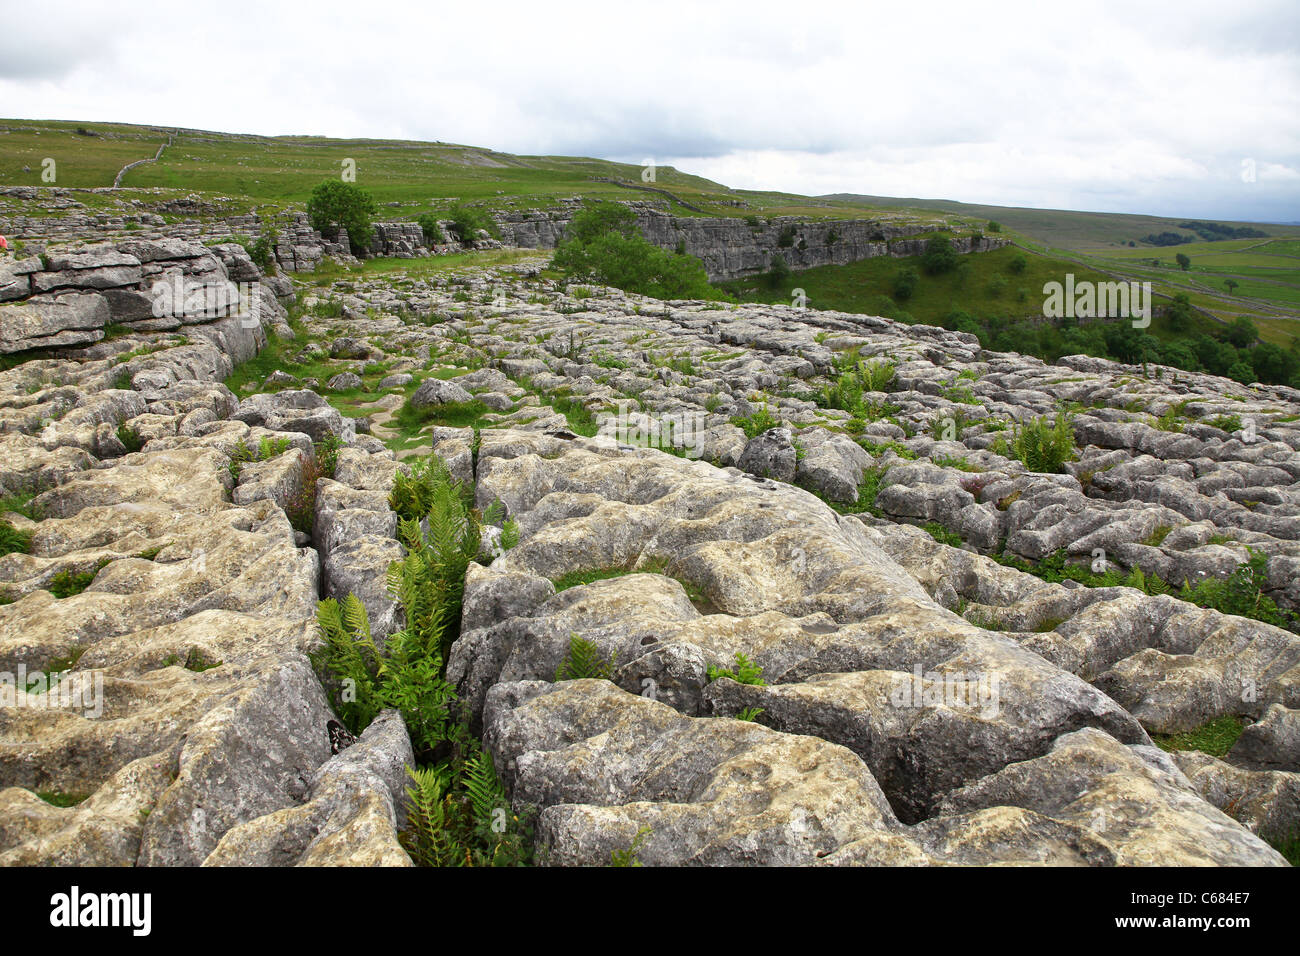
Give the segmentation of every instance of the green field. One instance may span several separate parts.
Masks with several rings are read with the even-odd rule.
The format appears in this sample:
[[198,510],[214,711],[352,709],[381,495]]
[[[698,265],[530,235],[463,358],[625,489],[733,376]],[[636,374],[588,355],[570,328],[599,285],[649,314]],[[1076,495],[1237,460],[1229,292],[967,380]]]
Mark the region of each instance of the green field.
[[[0,119],[0,185],[50,185],[41,180],[41,159],[52,156],[57,164],[57,186],[78,188],[111,186],[119,170],[130,162],[151,158],[170,134],[174,139],[159,161],[131,169],[122,182],[127,189],[163,189],[162,196],[198,194],[229,212],[302,206],[321,181],[339,176],[345,161],[354,162],[356,182],[396,215],[407,219],[458,200],[498,207],[544,208],[568,197],[665,200],[674,214],[738,217],[757,213],[825,218],[859,218],[863,211],[854,205],[783,193],[741,191],[665,166],[656,167],[654,182],[642,182],[642,167],[583,157],[519,156],[458,144],[300,136],[269,137],[115,124]],[[79,195],[78,200],[95,207],[103,201]]]
[[[961,216],[972,221],[991,219],[1048,247],[1087,252],[1127,249],[1130,241],[1138,242],[1137,254],[1155,247],[1141,245],[1142,236],[1164,232],[1188,232],[1179,227],[1179,223],[1196,217],[1172,218],[1136,214],[1104,213],[971,204],[945,200],[904,199],[848,194],[837,194],[823,198],[854,203],[865,209],[890,208],[906,208]],[[1227,225],[1256,227],[1274,236],[1300,238],[1300,226],[1287,226],[1231,221]],[[1158,248],[1160,252],[1183,250],[1193,246],[1219,245],[1198,240],[1185,246]],[[1261,240],[1251,239],[1234,241],[1253,243]]]
[[[1065,275],[1072,272],[1076,282],[1112,282],[1112,275],[1067,260],[1012,247],[985,253],[962,256],[956,271],[940,276],[926,276],[919,257],[868,259],[842,266],[829,266],[799,271],[780,289],[772,289],[764,276],[724,283],[720,287],[742,300],[774,303],[791,302],[793,288],[803,288],[809,307],[846,312],[889,315],[925,324],[946,325],[946,317],[959,310],[980,318],[1042,319],[1046,282],[1065,282]],[[894,282],[900,271],[911,268],[919,275],[912,297],[899,301],[894,296]],[[1172,336],[1157,316],[1149,331],[1158,337]],[[1024,272],[1013,272],[1012,261],[1024,256]],[[1165,304],[1153,285],[1157,308]]]
[[55,185],[71,187],[94,187],[111,186],[118,171],[131,162],[151,158],[167,139],[168,131],[152,128],[99,123],[7,120],[0,122],[0,185],[52,185],[42,180],[43,161],[48,158],[55,160]]

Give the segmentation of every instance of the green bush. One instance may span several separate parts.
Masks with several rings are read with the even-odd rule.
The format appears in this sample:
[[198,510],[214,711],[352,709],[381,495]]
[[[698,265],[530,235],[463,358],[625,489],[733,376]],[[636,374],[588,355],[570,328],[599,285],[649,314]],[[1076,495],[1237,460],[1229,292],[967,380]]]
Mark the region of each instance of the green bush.
[[268,228],[251,243],[242,243],[250,258],[259,268],[264,275],[274,275],[277,267],[275,256],[275,247],[278,241],[278,232],[273,228]]
[[622,203],[601,200],[586,204],[576,213],[565,231],[564,240],[585,243],[611,232],[630,238],[639,234],[634,211]]
[[485,231],[493,238],[500,239],[500,234],[495,222],[486,210],[457,204],[449,210],[447,218],[450,222],[450,227],[462,244],[477,241],[479,231]]
[[893,385],[896,375],[896,363],[889,360],[874,360],[866,363],[857,358],[856,352],[851,352],[836,363],[837,374],[830,384],[824,387],[820,396],[820,402],[824,407],[841,409],[850,413],[853,417],[864,421],[877,420],[897,410],[894,406],[884,407],[867,401],[866,394],[870,392],[888,392]]
[[446,240],[445,235],[437,218],[431,214],[425,214],[417,217],[417,223],[421,228],[425,244],[428,248],[438,244],[443,244]]
[[893,298],[898,301],[905,301],[911,298],[919,278],[917,272],[908,266],[899,271],[894,280],[892,290]]
[[921,260],[922,269],[929,275],[939,275],[952,271],[958,265],[958,257],[952,246],[950,239],[944,236],[934,236],[927,241],[925,250]]
[[774,289],[780,289],[788,284],[793,273],[785,258],[778,253],[772,256],[769,265],[769,269],[766,275],[766,280],[769,286]]
[[354,184],[332,179],[318,185],[313,191],[308,203],[307,210],[313,227],[323,234],[334,235],[339,228],[345,229],[354,250],[367,250],[373,238],[372,218],[379,210],[373,198]]
[[525,821],[511,811],[511,804],[495,771],[491,756],[472,740],[466,744],[468,755],[463,759],[407,771],[412,785],[408,787],[407,825],[400,837],[403,846],[417,865],[431,867],[462,866],[510,866],[527,864],[530,858],[529,829]]
[[[411,771],[410,806],[401,841],[416,862],[423,865],[514,865],[528,862],[531,851],[527,815],[513,814],[488,755],[471,735],[468,716],[445,677],[445,657],[458,632],[465,572],[479,549],[482,527],[443,464],[431,455],[398,480],[390,501],[401,516],[398,535],[408,553],[388,569],[387,588],[402,609],[405,626],[380,646],[372,639],[366,608],[351,593],[342,603],[330,598],[318,604],[318,620],[325,645],[312,656],[333,689],[335,710],[349,731],[359,735],[384,708],[394,707],[403,715],[421,766]],[[488,508],[482,520],[491,521],[499,509]]]
[[660,299],[717,299],[723,296],[710,285],[702,262],[693,256],[678,254],[659,248],[638,235],[628,236],[616,231],[608,231],[588,240],[566,239],[557,249],[551,264],[568,280],[589,281]]
[[719,665],[710,665],[707,670],[707,677],[709,682],[724,678],[728,678],[738,683],[762,686],[766,686],[766,681],[762,678],[763,669],[742,653],[735,653],[733,668],[724,668]]
[[1020,460],[1030,471],[1042,473],[1062,473],[1064,463],[1074,459],[1074,439],[1070,416],[1064,411],[1060,411],[1053,422],[1044,417],[1037,418],[1013,428],[1011,441],[999,437],[992,447],[996,453]]
[[747,416],[739,416],[731,418],[730,422],[743,430],[747,437],[751,439],[773,428],[779,427],[782,423],[780,418],[772,414],[765,401],[760,407]]

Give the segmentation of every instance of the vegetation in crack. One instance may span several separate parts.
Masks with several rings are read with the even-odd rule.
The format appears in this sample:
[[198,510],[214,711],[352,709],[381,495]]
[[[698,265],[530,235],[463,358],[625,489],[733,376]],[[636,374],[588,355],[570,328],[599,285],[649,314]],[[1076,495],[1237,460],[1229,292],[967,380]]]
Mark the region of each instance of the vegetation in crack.
[[390,566],[386,587],[403,611],[405,627],[380,642],[373,637],[367,610],[353,593],[341,601],[326,599],[318,604],[318,622],[324,645],[312,658],[332,691],[335,710],[349,732],[358,736],[387,707],[400,711],[412,739],[417,765],[411,772],[411,810],[402,840],[414,860],[421,865],[517,865],[531,861],[531,816],[512,811],[492,767],[491,757],[469,730],[469,716],[445,676],[446,656],[458,632],[466,569],[479,551],[483,525],[440,460],[432,456],[413,462],[409,473],[399,472],[389,502],[399,517],[398,535],[406,549],[405,557]]

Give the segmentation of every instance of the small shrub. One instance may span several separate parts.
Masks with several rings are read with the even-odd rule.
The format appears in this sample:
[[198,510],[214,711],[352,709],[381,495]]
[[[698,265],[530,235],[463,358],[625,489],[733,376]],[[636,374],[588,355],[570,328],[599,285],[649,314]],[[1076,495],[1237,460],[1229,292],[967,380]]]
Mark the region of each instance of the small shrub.
[[116,431],[116,436],[123,445],[127,453],[132,453],[140,451],[146,443],[137,430],[122,422],[118,427]]
[[731,424],[741,428],[747,437],[751,439],[773,428],[780,427],[782,421],[770,412],[765,401],[759,408],[747,416],[738,416],[731,419]]
[[639,852],[642,848],[645,841],[652,832],[649,827],[642,827],[638,831],[627,850],[611,850],[611,867],[638,867],[642,865],[638,857]]
[[707,677],[709,682],[724,678],[730,679],[738,683],[760,686],[766,686],[766,682],[762,677],[762,668],[742,653],[737,652],[734,656],[733,668],[726,668],[716,665],[709,665],[707,672]]
[[52,577],[46,588],[56,599],[64,599],[83,592],[92,583],[99,572],[110,563],[110,559],[105,558],[100,560],[92,570],[83,572],[74,572],[70,569],[58,573]]
[[1042,473],[1062,473],[1064,463],[1074,459],[1074,438],[1069,414],[1061,410],[1052,423],[1045,418],[1036,418],[1013,429],[1011,441],[999,437],[992,447],[997,454],[1018,459],[1031,471]]
[[445,235],[437,218],[431,214],[424,214],[417,218],[417,223],[421,228],[425,245],[429,247],[436,245],[444,244],[446,240]]

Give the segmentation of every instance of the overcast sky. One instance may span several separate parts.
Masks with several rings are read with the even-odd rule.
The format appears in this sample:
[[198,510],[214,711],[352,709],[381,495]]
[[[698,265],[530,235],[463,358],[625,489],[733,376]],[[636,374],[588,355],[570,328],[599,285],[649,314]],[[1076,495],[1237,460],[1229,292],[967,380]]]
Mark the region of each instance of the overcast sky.
[[75,1],[14,6],[0,30],[0,117],[143,122],[237,132],[412,138],[472,144],[511,152],[586,155],[636,162],[649,158],[735,186],[816,194],[847,192],[1013,205],[1300,222],[1300,4],[1299,0],[1018,2],[777,3],[640,0],[617,2],[340,3],[322,0],[299,6],[229,0],[210,6],[135,0],[127,4]]

